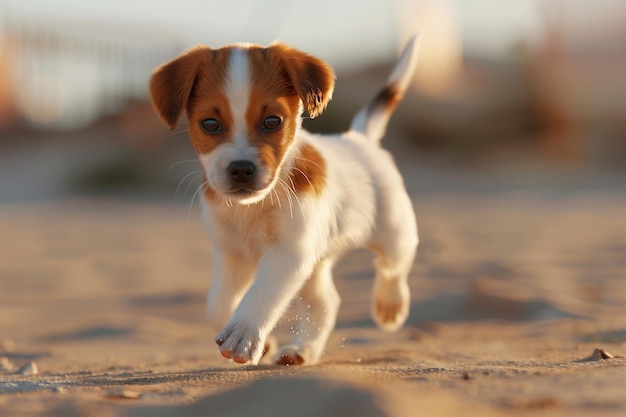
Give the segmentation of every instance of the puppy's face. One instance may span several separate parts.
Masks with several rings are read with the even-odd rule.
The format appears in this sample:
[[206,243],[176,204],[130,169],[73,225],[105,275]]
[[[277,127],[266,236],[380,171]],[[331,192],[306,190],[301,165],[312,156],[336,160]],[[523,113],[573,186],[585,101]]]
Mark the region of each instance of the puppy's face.
[[322,113],[331,97],[334,86],[334,72],[323,61],[281,44],[276,44],[266,48],[257,46],[239,45],[215,49],[200,47],[191,50],[156,70],[150,81],[150,90],[154,106],[165,123],[174,129],[183,111],[187,111],[190,138],[204,168],[208,190],[207,195],[242,204],[256,203],[266,197],[278,180],[288,152],[295,139],[303,106],[312,118]]

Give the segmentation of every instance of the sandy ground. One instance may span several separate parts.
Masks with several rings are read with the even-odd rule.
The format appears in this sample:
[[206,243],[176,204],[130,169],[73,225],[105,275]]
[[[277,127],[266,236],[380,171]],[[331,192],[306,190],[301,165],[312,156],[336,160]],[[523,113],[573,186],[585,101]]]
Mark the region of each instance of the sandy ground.
[[[0,205],[0,416],[208,416],[467,416],[512,415],[623,416],[626,410],[626,349],[626,194],[595,181],[577,188],[570,182],[539,189],[502,187],[516,176],[487,175],[494,187],[480,188],[454,179],[425,186],[423,172],[404,163],[403,168],[417,209],[422,243],[411,277],[412,312],[406,327],[393,335],[377,330],[368,315],[372,270],[370,254],[358,251],[348,256],[336,269],[336,281],[343,300],[338,322],[320,365],[309,367],[242,367],[224,360],[218,353],[205,320],[204,297],[210,285],[210,245],[201,231],[198,208],[159,202],[136,203],[112,199],[71,199],[33,204],[13,202]],[[289,340],[293,320],[288,314],[275,332],[282,342]],[[614,356],[591,355],[599,347]]]

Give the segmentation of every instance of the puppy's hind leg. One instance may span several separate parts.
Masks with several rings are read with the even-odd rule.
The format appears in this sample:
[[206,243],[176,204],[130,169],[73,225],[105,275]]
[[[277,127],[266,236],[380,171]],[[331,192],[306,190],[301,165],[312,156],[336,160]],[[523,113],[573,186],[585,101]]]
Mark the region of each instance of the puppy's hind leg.
[[376,276],[373,288],[373,292],[371,312],[374,320],[381,329],[388,331],[395,331],[401,327],[408,317],[410,304],[410,292],[408,284],[408,278],[417,249],[418,241],[417,228],[412,210],[403,213],[404,222],[398,221],[397,216],[393,222],[386,223],[384,232],[371,247],[378,255],[375,261],[376,271]]

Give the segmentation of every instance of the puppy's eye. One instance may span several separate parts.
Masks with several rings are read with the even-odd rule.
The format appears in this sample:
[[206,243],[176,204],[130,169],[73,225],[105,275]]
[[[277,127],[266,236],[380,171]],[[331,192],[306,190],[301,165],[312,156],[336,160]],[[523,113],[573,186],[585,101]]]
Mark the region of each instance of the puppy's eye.
[[281,126],[282,122],[281,118],[277,116],[269,116],[263,120],[263,130],[269,131],[273,131],[277,129]]
[[221,125],[220,124],[216,119],[210,118],[209,119],[205,119],[201,121],[201,126],[204,131],[208,133],[218,133],[222,131]]

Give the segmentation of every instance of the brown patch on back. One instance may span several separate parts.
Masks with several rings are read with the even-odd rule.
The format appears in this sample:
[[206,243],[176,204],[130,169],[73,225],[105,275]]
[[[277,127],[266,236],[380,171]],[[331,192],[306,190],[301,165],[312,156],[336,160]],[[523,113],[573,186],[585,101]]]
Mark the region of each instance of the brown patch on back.
[[301,193],[312,192],[316,195],[320,195],[325,186],[326,178],[326,162],[319,152],[311,145],[304,143],[299,150],[299,154],[294,159],[294,164],[290,174],[291,180],[295,189],[296,193]]

